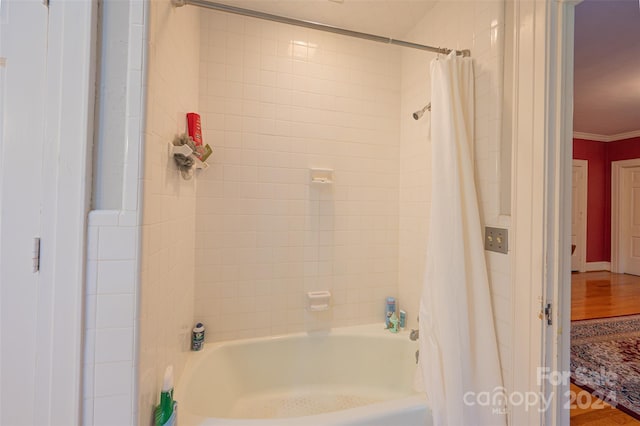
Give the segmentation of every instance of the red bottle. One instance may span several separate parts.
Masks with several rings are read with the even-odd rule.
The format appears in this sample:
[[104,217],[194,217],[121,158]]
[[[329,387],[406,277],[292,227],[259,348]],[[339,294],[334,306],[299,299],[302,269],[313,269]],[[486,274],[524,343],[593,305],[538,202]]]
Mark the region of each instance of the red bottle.
[[187,113],[188,134],[194,141],[196,146],[202,146],[203,144],[201,124],[201,119],[199,114],[195,113]]

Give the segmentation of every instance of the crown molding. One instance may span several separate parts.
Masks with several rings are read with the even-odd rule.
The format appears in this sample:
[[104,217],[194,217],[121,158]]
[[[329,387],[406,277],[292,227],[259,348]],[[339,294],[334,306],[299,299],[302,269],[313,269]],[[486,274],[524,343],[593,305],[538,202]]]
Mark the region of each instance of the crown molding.
[[612,135],[602,135],[589,133],[579,132],[573,132],[573,138],[583,139],[587,140],[603,142],[612,142],[631,138],[640,137],[640,129],[635,131],[629,132]]
[[574,130],[573,134],[573,138],[588,140],[593,141],[605,142],[609,142],[611,141],[610,137],[611,136],[588,133],[580,132],[575,132]]

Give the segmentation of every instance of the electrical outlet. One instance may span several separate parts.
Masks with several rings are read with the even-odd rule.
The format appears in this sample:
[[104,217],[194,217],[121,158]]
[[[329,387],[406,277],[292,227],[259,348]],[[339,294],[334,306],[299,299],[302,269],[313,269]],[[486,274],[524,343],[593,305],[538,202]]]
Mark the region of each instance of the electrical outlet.
[[485,227],[485,250],[501,253],[508,254],[508,230],[501,228]]

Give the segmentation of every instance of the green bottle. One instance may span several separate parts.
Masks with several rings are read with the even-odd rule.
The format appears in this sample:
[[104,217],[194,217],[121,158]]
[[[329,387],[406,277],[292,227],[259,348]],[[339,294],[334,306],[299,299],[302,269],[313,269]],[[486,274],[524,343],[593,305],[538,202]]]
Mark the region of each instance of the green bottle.
[[168,366],[165,372],[162,390],[160,397],[160,404],[156,407],[155,414],[155,426],[171,426],[176,424],[176,414],[175,410],[176,404],[173,398],[173,366]]
[[395,312],[393,312],[390,318],[390,322],[389,329],[392,333],[397,333],[398,331],[398,325],[399,321],[397,316],[396,316]]

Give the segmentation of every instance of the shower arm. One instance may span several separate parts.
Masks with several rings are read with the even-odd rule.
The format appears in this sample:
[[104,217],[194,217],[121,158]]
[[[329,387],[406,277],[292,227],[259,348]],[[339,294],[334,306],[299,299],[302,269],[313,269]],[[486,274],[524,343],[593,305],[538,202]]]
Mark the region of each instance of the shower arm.
[[428,110],[429,111],[431,111],[431,102],[428,103],[428,104],[424,106],[421,110],[414,112],[412,115],[415,121],[421,118],[424,113]]
[[[319,23],[291,18],[243,8],[228,5],[205,0],[171,0],[172,4],[176,7],[188,5],[192,5],[214,10],[261,19],[323,31],[367,40],[405,47],[427,51],[446,55],[454,51],[451,49],[431,46],[399,40],[372,34],[350,30]],[[455,51],[457,55],[467,57],[471,55],[470,50],[465,49]]]

